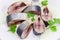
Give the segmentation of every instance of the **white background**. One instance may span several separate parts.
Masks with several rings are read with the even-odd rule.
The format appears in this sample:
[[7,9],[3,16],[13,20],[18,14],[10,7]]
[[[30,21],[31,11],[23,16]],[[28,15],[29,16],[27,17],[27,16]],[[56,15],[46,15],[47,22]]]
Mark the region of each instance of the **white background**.
[[[9,6],[10,5],[14,2],[19,1],[21,0],[0,0],[0,40],[60,40],[60,39],[58,39],[60,36],[60,25],[56,25],[57,27],[57,32],[51,32],[49,29],[44,32],[45,33],[40,36],[36,36],[34,35],[32,29],[29,35],[26,39],[20,39],[20,38],[16,33],[14,34],[10,32],[8,32],[8,27],[6,21],[7,12],[6,14],[7,10],[7,9]],[[53,16],[53,17],[58,18],[60,18],[60,0],[48,0],[49,2],[49,6],[48,4],[49,9],[51,12]],[[20,1],[25,1],[26,3],[30,3],[31,0],[22,0]]]

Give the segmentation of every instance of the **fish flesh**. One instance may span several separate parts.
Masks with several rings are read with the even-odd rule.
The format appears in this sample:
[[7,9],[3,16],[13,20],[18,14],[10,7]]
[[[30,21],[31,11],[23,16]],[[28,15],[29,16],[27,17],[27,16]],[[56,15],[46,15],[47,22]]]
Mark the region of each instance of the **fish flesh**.
[[9,6],[7,11],[8,15],[12,14],[13,13],[19,13],[27,7],[27,5],[23,2],[17,2],[13,3],[11,6]]
[[32,5],[28,6],[22,11],[26,13],[27,12],[33,12],[34,14],[41,15],[41,10],[40,6],[36,5]]
[[52,19],[52,15],[49,10],[48,7],[44,7],[46,8],[43,8],[41,15],[42,19],[45,24],[46,28],[49,24],[48,23],[48,21]]
[[45,30],[45,25],[41,18],[39,17],[37,21],[36,19],[34,23],[33,24],[33,31],[35,35],[41,35]]
[[28,19],[27,16],[27,14],[25,13],[14,13],[12,14],[7,16],[7,22],[8,26],[12,24],[16,24],[14,23],[18,24],[17,23]]
[[30,32],[32,28],[32,22],[30,21],[25,21],[19,25],[17,29],[17,33],[20,37],[22,39],[26,38]]

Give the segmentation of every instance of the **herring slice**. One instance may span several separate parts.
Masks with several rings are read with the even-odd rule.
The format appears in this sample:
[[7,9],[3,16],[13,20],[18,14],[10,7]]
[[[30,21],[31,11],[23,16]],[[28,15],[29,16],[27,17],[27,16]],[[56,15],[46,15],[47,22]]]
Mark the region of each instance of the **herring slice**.
[[25,21],[19,25],[17,29],[17,33],[20,37],[22,39],[26,38],[30,32],[32,28],[32,22],[30,21]]
[[27,7],[22,11],[25,12],[32,12],[39,15],[41,14],[41,10],[40,6],[36,5],[31,5]]
[[41,20],[43,19],[37,18],[39,19],[35,21],[33,25],[33,31],[35,35],[41,35],[45,30],[45,25],[43,21]]
[[11,14],[14,13],[18,13],[25,9],[27,6],[24,2],[19,2],[21,1],[13,3],[10,7],[9,5],[7,12],[9,16]]
[[25,13],[14,13],[12,14],[7,16],[7,24],[9,25],[17,23],[28,19],[27,16],[27,14]]

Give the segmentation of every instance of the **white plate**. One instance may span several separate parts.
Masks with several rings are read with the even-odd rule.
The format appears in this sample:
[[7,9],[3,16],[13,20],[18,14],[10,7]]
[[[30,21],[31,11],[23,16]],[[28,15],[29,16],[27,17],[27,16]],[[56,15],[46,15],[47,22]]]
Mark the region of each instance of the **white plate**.
[[[0,40],[18,40],[22,40],[22,39],[20,39],[20,38],[16,33],[14,34],[10,32],[8,32],[8,28],[6,22],[7,10],[7,9],[9,6],[10,5],[14,2],[19,1],[21,0],[0,0]],[[57,40],[60,36],[60,25],[56,25],[57,27],[57,32],[51,32],[49,29],[44,32],[45,33],[40,36],[36,36],[32,33],[34,32],[32,30],[29,35],[26,39],[23,39],[24,40]],[[60,7],[59,3],[60,5],[60,0],[49,0],[49,5],[48,6],[53,16],[53,17],[58,18],[60,18]],[[32,3],[30,1],[32,0],[24,0],[26,3]],[[22,0],[22,1],[23,1],[23,0]]]

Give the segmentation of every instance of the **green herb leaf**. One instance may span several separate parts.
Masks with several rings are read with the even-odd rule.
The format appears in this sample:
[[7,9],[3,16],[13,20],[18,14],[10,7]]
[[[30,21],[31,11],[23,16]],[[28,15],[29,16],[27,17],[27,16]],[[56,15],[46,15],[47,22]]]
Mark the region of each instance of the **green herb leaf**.
[[32,21],[36,20],[34,18],[35,14],[31,12],[28,12],[27,15],[28,18],[31,18],[31,22]]
[[36,19],[32,18],[30,19],[33,21]]
[[50,27],[51,31],[56,32],[57,31],[56,26],[52,26]]
[[54,18],[52,19],[54,20],[50,20],[48,21],[49,27],[54,33],[57,29],[55,28],[57,27],[52,25],[56,24],[60,24],[60,19]]
[[60,24],[60,19],[54,18],[54,22]]
[[48,23],[50,25],[52,25],[56,23],[52,20],[49,20]]
[[15,33],[16,29],[16,25],[14,24],[10,26],[8,31],[9,31],[13,33]]
[[28,12],[27,14],[28,18],[34,17],[35,14],[31,12]]
[[48,5],[48,1],[46,0],[45,0],[41,2],[42,6],[47,6]]

